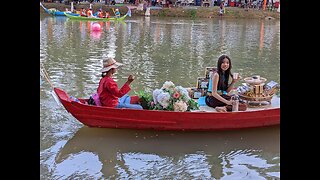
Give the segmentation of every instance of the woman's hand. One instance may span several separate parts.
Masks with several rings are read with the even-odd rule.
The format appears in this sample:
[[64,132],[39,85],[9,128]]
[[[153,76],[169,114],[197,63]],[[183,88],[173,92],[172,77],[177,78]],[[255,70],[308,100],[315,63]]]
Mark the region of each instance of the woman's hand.
[[233,100],[229,100],[229,102],[228,100],[226,104],[229,105],[233,105],[234,101]]
[[130,74],[128,77],[128,78],[127,82],[130,83],[134,80],[134,76]]
[[241,76],[240,76],[236,79],[232,79],[232,82],[233,84],[237,82],[241,79]]

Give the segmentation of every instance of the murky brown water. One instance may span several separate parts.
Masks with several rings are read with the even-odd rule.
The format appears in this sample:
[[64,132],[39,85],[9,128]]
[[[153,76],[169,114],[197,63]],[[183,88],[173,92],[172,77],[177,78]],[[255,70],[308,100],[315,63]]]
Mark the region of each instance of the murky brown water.
[[[111,55],[124,64],[115,76],[119,84],[123,84],[126,80],[129,73],[135,74],[136,79],[132,85],[133,89],[132,94],[144,89],[149,90],[160,88],[165,81],[170,80],[176,84],[185,87],[195,86],[196,78],[204,75],[204,68],[208,66],[215,66],[218,57],[224,53],[229,55],[232,59],[234,73],[238,72],[244,77],[258,74],[270,80],[280,82],[280,21],[252,20],[207,19],[195,20],[176,18],[152,18],[136,17],[127,19],[125,23],[102,22],[103,32],[95,32],[90,30],[91,22],[79,21],[71,21],[64,17],[51,17],[43,14],[40,18],[40,60],[44,65],[50,77],[52,84],[65,90],[71,95],[79,97],[87,97],[95,91],[100,78],[100,70],[103,57]],[[177,179],[265,179],[280,178],[280,152],[279,127],[221,132],[166,132],[88,128],[81,124],[61,107],[57,105],[50,93],[50,85],[45,80],[40,89],[40,173],[40,179]]]

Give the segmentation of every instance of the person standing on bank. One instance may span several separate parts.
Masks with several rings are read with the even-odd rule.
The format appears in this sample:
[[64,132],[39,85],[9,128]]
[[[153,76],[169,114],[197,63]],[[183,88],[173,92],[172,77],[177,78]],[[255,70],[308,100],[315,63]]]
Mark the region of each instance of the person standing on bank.
[[[206,96],[205,101],[207,105],[214,108],[219,112],[223,112],[232,111],[232,106],[233,102],[231,100],[231,96],[227,95],[233,88],[234,84],[240,80],[240,78],[236,79],[234,79],[232,74],[231,73],[232,63],[231,65],[231,60],[227,55],[223,55],[219,57],[217,64],[217,70],[212,76],[212,87],[211,94]],[[241,111],[245,111],[247,107],[246,104],[240,103],[239,104],[239,110]],[[229,85],[229,79],[230,75],[232,79],[232,81]]]
[[138,102],[139,98],[138,96],[130,96],[126,94],[131,90],[130,85],[134,78],[132,75],[128,75],[128,79],[124,85],[119,89],[117,84],[113,79],[113,74],[117,72],[117,68],[123,64],[118,62],[114,59],[110,57],[108,58],[103,60],[102,77],[99,83],[99,85],[97,91],[102,106],[108,107],[119,108],[141,109],[143,109],[141,105],[140,106]]
[[221,1],[219,8],[219,16],[222,16],[225,12],[224,1]]

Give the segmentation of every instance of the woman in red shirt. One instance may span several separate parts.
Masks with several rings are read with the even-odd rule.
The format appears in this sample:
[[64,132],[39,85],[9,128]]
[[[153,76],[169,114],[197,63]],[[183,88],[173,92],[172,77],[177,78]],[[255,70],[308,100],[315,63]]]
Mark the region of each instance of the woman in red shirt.
[[116,62],[117,61],[110,57],[102,61],[103,62],[102,77],[99,83],[99,86],[97,90],[98,95],[102,106],[118,108],[143,109],[141,105],[138,104],[138,96],[130,96],[126,94],[131,90],[130,85],[130,84],[134,79],[133,75],[129,75],[127,82],[119,89],[117,83],[113,80],[112,76],[117,70],[117,68],[124,64]]

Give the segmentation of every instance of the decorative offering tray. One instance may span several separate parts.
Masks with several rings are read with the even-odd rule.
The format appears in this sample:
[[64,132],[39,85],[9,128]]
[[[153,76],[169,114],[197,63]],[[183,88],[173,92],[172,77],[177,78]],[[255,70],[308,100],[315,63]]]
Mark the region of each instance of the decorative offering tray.
[[247,84],[252,85],[259,85],[267,81],[267,79],[262,77],[260,77],[256,79],[253,77],[246,77],[248,78],[244,78],[244,80]]
[[239,98],[245,101],[246,101],[248,105],[260,106],[265,105],[271,104],[271,100],[276,90],[275,88],[271,89],[269,86],[269,82],[268,85],[265,85],[265,82],[268,80],[258,75],[250,77],[244,78],[245,83],[246,82],[242,88],[240,88]]

